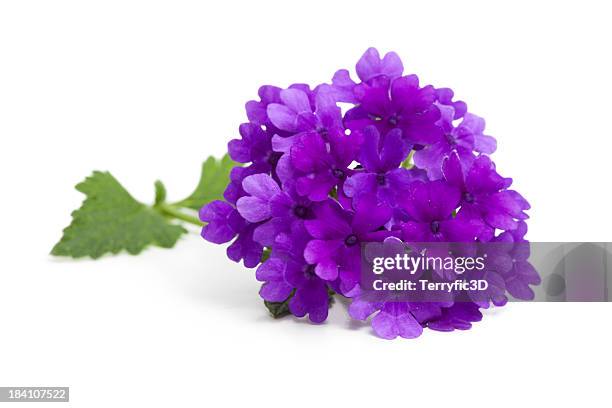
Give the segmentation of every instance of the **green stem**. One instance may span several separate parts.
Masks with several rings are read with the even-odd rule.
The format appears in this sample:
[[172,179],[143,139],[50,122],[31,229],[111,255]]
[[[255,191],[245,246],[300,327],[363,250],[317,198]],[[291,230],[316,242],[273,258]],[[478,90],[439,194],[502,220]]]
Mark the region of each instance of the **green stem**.
[[408,169],[411,169],[414,165],[413,160],[414,152],[416,151],[412,150],[409,153],[408,157],[402,162],[401,167]]
[[163,214],[201,227],[203,224],[197,217],[187,214],[182,211],[177,207],[169,204],[163,203],[158,204],[153,207],[157,209]]

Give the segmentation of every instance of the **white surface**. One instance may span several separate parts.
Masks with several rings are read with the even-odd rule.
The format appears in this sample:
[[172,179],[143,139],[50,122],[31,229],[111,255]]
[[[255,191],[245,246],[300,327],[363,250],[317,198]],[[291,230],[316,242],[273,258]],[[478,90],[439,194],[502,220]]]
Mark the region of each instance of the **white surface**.
[[463,406],[608,405],[606,369],[610,367],[610,304],[514,304],[490,314],[471,331],[447,334],[428,331],[416,341],[385,341],[372,336],[369,327],[348,323],[344,304],[335,304],[329,322],[319,327],[295,320],[271,321],[261,305],[253,272],[224,259],[224,249],[201,241],[195,233],[170,250],[153,249],[136,258],[125,255],[94,261],[52,260],[47,254],[83,197],[71,187],[94,169],[109,170],[140,200],[151,201],[153,180],[161,177],[176,200],[189,193],[195,184],[202,159],[209,154],[220,155],[244,118],[243,105],[263,83],[328,82],[336,68],[351,68],[368,45],[400,53],[408,72],[419,74],[423,82],[452,87],[474,112],[487,118],[489,133],[498,138],[499,150],[494,157],[502,174],[511,176],[532,205],[529,238],[535,241],[611,241],[609,96],[612,92],[609,11],[604,2],[584,1],[571,3],[499,2],[441,3],[375,2],[247,2],[239,5],[230,3],[127,1],[19,1],[0,3],[0,162],[2,223],[0,281],[0,385],[71,386],[71,405],[80,407],[135,406],[341,406],[354,405]]

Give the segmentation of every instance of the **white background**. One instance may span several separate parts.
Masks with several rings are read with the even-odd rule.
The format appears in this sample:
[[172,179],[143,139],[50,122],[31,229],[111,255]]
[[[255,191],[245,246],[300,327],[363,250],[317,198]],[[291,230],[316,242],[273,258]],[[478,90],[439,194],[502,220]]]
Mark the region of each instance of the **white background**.
[[489,313],[471,331],[449,333],[426,332],[416,340],[387,341],[376,338],[367,326],[348,322],[345,304],[335,304],[328,322],[318,327],[296,319],[271,320],[262,306],[253,272],[224,259],[224,249],[202,241],[196,231],[171,250],[152,249],[137,257],[122,255],[95,261],[53,259],[47,254],[83,197],[71,187],[95,169],[109,170],[139,199],[150,203],[156,177],[166,182],[171,200],[184,197],[195,185],[203,158],[221,154],[245,117],[243,104],[256,96],[258,85],[329,81],[336,68],[351,68],[369,45],[400,53],[408,73],[418,73],[424,83],[452,87],[473,111],[487,119],[488,133],[497,137],[499,150],[494,156],[501,174],[515,178],[515,185],[532,204],[529,239],[536,241],[611,241],[610,194],[610,96],[612,92],[610,46],[610,12],[604,2],[414,2],[231,2],[43,1],[6,1],[0,2],[0,215],[0,386],[71,386],[71,405],[80,407],[137,406],[215,407],[340,406],[462,406],[609,405],[610,325],[611,304],[515,304]]

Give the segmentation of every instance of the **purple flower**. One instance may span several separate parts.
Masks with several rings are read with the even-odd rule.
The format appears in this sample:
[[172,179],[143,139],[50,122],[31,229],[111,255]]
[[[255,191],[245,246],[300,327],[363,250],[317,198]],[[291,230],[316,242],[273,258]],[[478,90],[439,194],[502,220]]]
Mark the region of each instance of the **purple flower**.
[[257,223],[265,220],[271,217],[271,211],[269,203],[270,199],[281,192],[279,185],[267,174],[255,174],[244,179],[242,183],[244,191],[248,194],[240,198],[237,202],[237,208],[240,215],[250,222]]
[[401,76],[403,72],[403,65],[401,60],[395,52],[389,52],[381,59],[377,50],[371,47],[364,53],[356,65],[356,71],[359,78],[364,82],[381,75],[387,77],[392,80]]
[[453,119],[459,119],[463,117],[467,111],[467,104],[462,101],[453,101],[454,96],[454,92],[449,88],[437,88],[436,91],[436,98],[439,105],[443,105],[452,107],[454,111]]
[[202,237],[208,241],[213,243],[220,244],[228,242],[236,236],[238,232],[244,228],[245,224],[244,220],[239,216],[235,208],[227,202],[215,200],[200,209],[199,216],[200,220],[207,223],[203,228],[201,232]]
[[308,95],[303,91],[296,89],[287,89],[280,92],[281,103],[272,103],[267,106],[267,114],[273,124],[278,128],[287,132],[296,133],[305,130],[311,129],[316,120]]
[[440,331],[466,330],[471,328],[471,323],[479,321],[482,319],[482,315],[477,304],[470,302],[456,302],[453,306],[440,309],[440,315],[423,322],[427,327],[433,330]]
[[[246,110],[249,122],[260,127],[271,135],[289,136],[291,133],[276,127],[268,114],[268,106],[272,104],[282,104],[283,101],[281,97],[282,89],[278,87],[266,85],[261,87],[259,90],[260,101],[249,101],[246,105]],[[296,90],[306,94],[309,101],[313,101],[313,95],[308,85],[304,84],[292,84],[287,90]]]
[[461,213],[469,218],[481,218],[488,226],[480,233],[480,240],[487,241],[491,239],[496,228],[502,230],[512,230],[517,228],[520,220],[529,218],[524,211],[530,208],[529,203],[516,191],[506,189],[512,184],[512,179],[502,177],[496,172],[494,163],[486,156],[480,156],[475,160],[465,176],[458,154],[453,153],[444,162],[443,168],[444,176],[448,183],[458,189],[461,195]]
[[272,177],[266,174],[255,174],[244,179],[242,184],[246,195],[240,198],[237,203],[237,210],[244,219],[253,223],[259,223],[254,232],[254,240],[265,246],[272,246],[276,237],[282,232],[290,231],[296,223],[301,223],[305,220],[313,218],[312,202],[306,198],[298,195],[295,190],[286,186],[283,191]]
[[353,300],[349,307],[349,314],[353,319],[365,321],[371,316],[374,315],[371,322],[374,332],[380,337],[387,339],[393,339],[399,336],[405,338],[416,338],[422,334],[423,328],[427,326],[427,322],[439,319],[443,314],[442,310],[453,306],[452,302],[405,302],[395,301],[377,302],[369,300],[367,295],[360,295]]
[[453,121],[455,117],[455,109],[451,106],[438,105],[441,117],[437,124],[443,130],[443,135],[435,142],[416,152],[414,156],[415,165],[427,170],[430,178],[434,180],[442,178],[442,163],[445,157],[449,156],[451,152],[456,152],[464,169],[468,169],[474,161],[474,151],[489,154],[493,153],[496,148],[495,138],[483,134],[485,123],[483,119],[470,113],[465,114],[460,124],[454,128]]
[[327,318],[329,306],[328,286],[326,282],[317,276],[314,271],[315,266],[306,262],[303,255],[308,236],[302,225],[296,225],[291,232],[279,237],[281,243],[278,250],[273,251],[271,257],[260,265],[256,273],[257,280],[265,282],[260,291],[260,296],[264,299],[271,302],[282,302],[292,295],[289,301],[289,308],[292,314],[298,317],[302,317],[308,314],[309,318],[312,322],[319,323]]
[[289,154],[290,162],[296,173],[295,183],[297,191],[300,195],[306,196],[313,201],[324,201],[335,186],[342,186],[347,177],[354,172],[349,168],[360,146],[354,142],[355,136],[340,136],[328,135],[329,141],[325,140],[320,134],[310,132],[301,135],[292,146]]
[[403,137],[411,144],[427,145],[438,140],[441,135],[441,130],[436,124],[441,114],[435,103],[436,98],[435,89],[431,86],[420,87],[418,78],[415,74],[398,78],[392,81],[387,76],[378,76],[355,87],[354,92],[359,104],[347,112],[344,119],[345,126],[353,131],[361,130],[368,126],[375,125],[382,135],[394,128],[401,129]]
[[227,249],[227,257],[235,262],[239,262],[242,260],[245,267],[250,268],[254,268],[260,263],[263,252],[263,247],[258,243],[254,241],[253,236],[254,231],[257,226],[253,224],[247,224],[243,230],[239,233],[237,237]]
[[539,285],[541,282],[541,278],[533,266],[529,263],[530,251],[530,243],[523,238],[527,230],[526,222],[520,221],[515,230],[505,232],[496,238],[496,242],[512,240],[512,246],[508,254],[511,261],[509,268],[502,273],[505,282],[505,286],[509,294],[518,299],[527,300],[532,300],[535,295],[529,285]]
[[[356,64],[356,82],[347,70],[337,70],[330,85],[293,84],[286,89],[267,85],[259,88],[259,99],[246,103],[248,122],[239,126],[239,137],[227,143],[231,159],[246,165],[232,169],[223,201],[213,201],[200,210],[204,239],[219,244],[231,242],[227,250],[228,258],[257,269],[256,276],[263,284],[259,295],[268,302],[286,302],[292,314],[318,323],[327,319],[330,292],[353,299],[348,313],[357,320],[371,319],[374,332],[382,338],[417,338],[425,328],[444,331],[469,328],[483,317],[479,309],[506,304],[509,296],[524,299],[533,298],[532,286],[541,283],[538,274],[529,263],[529,244],[525,239],[528,203],[518,192],[509,189],[513,180],[499,175],[488,155],[496,150],[496,140],[484,134],[485,120],[467,111],[466,103],[455,99],[452,89],[420,85],[417,75],[405,75],[401,60],[393,51],[381,57],[377,50],[369,47]],[[361,275],[371,247],[403,257],[406,252],[457,258],[487,254],[486,268],[461,272],[446,266],[415,267],[411,280],[424,279],[444,284],[460,279],[485,279],[489,285],[486,290],[461,287],[424,293],[424,298],[389,291],[382,298]],[[385,268],[382,283],[402,278],[403,268]],[[349,102],[345,114],[338,103]],[[269,257],[263,261],[264,247]]]
[[238,199],[246,194],[242,186],[243,180],[250,175],[264,173],[268,173],[270,169],[267,165],[257,164],[252,164],[245,167],[238,166],[233,168],[230,173],[230,179],[227,187],[223,194],[226,201],[235,204],[238,200]]
[[[378,50],[369,47],[356,64],[356,71],[359,78],[363,83],[379,76],[384,76],[392,80],[401,76],[403,72],[403,65],[401,60],[397,54],[393,52],[388,52],[381,60]],[[354,89],[357,84],[350,78],[350,73],[345,69],[337,71],[332,80],[332,87],[338,100],[344,102],[349,102],[353,103],[357,102],[354,93]]]
[[379,241],[392,234],[381,228],[391,217],[391,210],[386,204],[379,204],[371,200],[362,200],[358,203],[354,213],[343,209],[338,203],[332,200],[327,200],[318,204],[314,209],[315,219],[305,221],[305,226],[310,235],[314,238],[306,246],[304,256],[309,263],[316,264],[315,273],[324,280],[333,281],[340,277],[340,291],[344,294],[348,294],[358,285],[360,270],[360,242]]
[[250,122],[258,126],[267,126],[271,123],[267,115],[267,106],[272,103],[281,103],[280,94],[281,90],[282,89],[274,86],[266,85],[259,88],[258,94],[260,98],[260,101],[248,101],[245,106],[247,115]]
[[378,311],[372,320],[372,327],[376,334],[381,337],[387,339],[393,339],[399,336],[405,338],[416,338],[422,334],[423,328],[411,312],[410,304],[406,302],[386,302],[383,304],[375,304],[365,301],[358,300],[353,301],[349,309],[349,313],[354,319],[363,320],[374,313]]
[[423,182],[418,181],[411,184],[400,200],[399,204],[409,215],[410,221],[403,222],[401,226],[403,239],[408,242],[467,242],[474,241],[479,231],[478,225],[464,219],[453,217],[453,213],[459,205],[460,191],[443,181]]
[[285,153],[278,162],[277,174],[283,182],[290,180],[299,194],[305,196],[314,201],[323,201],[334,187],[342,184],[351,171],[348,167],[356,156],[361,140],[358,134],[347,136],[343,125],[341,112],[336,103],[332,89],[325,84],[314,90],[314,105],[309,99],[306,93],[296,89],[283,90],[280,95],[283,104],[269,104],[268,114],[275,125],[284,130],[294,134],[289,137],[275,136],[272,140],[272,148],[279,153]]
[[438,302],[371,302],[361,298],[356,298],[349,307],[349,315],[356,320],[366,320],[369,316],[376,314],[372,320],[372,327],[378,336],[387,339],[393,339],[399,336],[405,338],[414,338],[421,335],[424,327],[439,331],[468,330],[473,322],[480,321],[482,317],[477,304],[470,302],[458,302],[450,305]]
[[256,225],[245,221],[238,213],[235,208],[228,203],[223,201],[216,200],[201,208],[199,215],[201,221],[207,223],[203,228],[201,234],[203,238],[211,242],[219,244],[228,242],[237,236],[233,243],[228,247],[227,252],[228,258],[236,262],[243,260],[245,267],[252,268],[256,266],[260,262],[263,251],[263,247],[258,243],[253,240],[253,232]]
[[[478,270],[470,271],[464,278],[467,280],[483,280],[487,282],[487,289],[483,290],[468,290],[468,294],[470,299],[481,308],[488,308],[491,303],[496,306],[502,306],[506,304],[508,299],[505,295],[506,291],[505,279],[496,271],[488,268],[479,272]],[[487,264],[492,260],[488,259],[487,258]]]
[[251,123],[244,123],[238,128],[242,139],[233,139],[228,144],[228,151],[231,158],[235,161],[241,163],[252,163],[257,166],[261,172],[271,172],[280,158],[281,154],[272,150],[272,135],[267,131],[258,126]]
[[470,298],[482,308],[487,308],[490,302],[497,306],[502,306],[508,301],[507,293],[518,299],[531,300],[535,297],[530,285],[537,285],[541,283],[540,276],[528,260],[530,255],[530,243],[524,239],[527,229],[526,222],[520,221],[516,229],[503,232],[488,243],[480,246],[481,254],[486,256],[486,268],[481,271],[472,271],[467,273],[466,279],[485,279],[488,284],[488,289],[484,291],[469,291]]
[[363,167],[363,171],[357,171],[344,183],[344,192],[350,197],[358,199],[364,196],[375,196],[381,201],[394,207],[397,195],[402,193],[408,186],[412,182],[418,177],[414,171],[399,167],[402,162],[407,157],[409,149],[407,143],[403,140],[399,129],[392,129],[382,140],[378,131],[373,125],[364,129],[363,141],[359,158],[360,162]]
[[325,134],[332,132],[343,132],[341,111],[337,106],[334,98],[332,89],[328,86],[321,86],[313,93],[314,101],[313,105],[312,98],[307,92],[294,88],[287,89],[280,92],[281,103],[273,103],[267,106],[267,114],[272,122],[277,128],[292,134],[308,131],[313,131]]

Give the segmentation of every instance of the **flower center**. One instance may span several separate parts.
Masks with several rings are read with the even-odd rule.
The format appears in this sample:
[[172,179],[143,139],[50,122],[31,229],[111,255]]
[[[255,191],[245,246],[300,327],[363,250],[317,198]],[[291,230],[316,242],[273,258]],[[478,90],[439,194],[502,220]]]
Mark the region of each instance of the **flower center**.
[[343,170],[339,169],[335,168],[337,169],[333,169],[332,172],[333,176],[337,178],[338,179],[344,179],[345,177],[345,173]]
[[345,240],[345,244],[348,246],[352,246],[356,244],[358,241],[358,239],[356,235],[352,234],[348,236],[347,236]]
[[376,177],[377,184],[382,186],[386,184],[386,178],[384,174],[377,174]]
[[315,265],[312,265],[308,264],[310,265],[305,265],[303,269],[303,273],[306,278],[312,278],[316,275],[315,272]]
[[298,205],[294,207],[293,212],[296,217],[301,218],[301,219],[306,218],[307,212],[308,214],[308,210],[305,206],[299,205]]
[[278,162],[280,158],[282,155],[282,153],[276,152],[272,152],[268,154],[267,161],[270,165],[275,166]]
[[318,134],[325,138],[329,135],[327,128],[323,127],[319,127],[317,130]]
[[396,126],[398,122],[399,119],[396,114],[394,114],[388,118],[388,123],[392,126]]
[[432,232],[432,233],[436,234],[439,232],[440,228],[440,222],[436,220],[435,220],[430,223],[430,228]]
[[423,149],[424,147],[424,146],[420,144],[417,144],[413,145],[413,150],[418,151]]
[[449,134],[445,134],[445,137],[447,141],[451,146],[455,146],[456,145],[456,141],[453,135]]
[[474,197],[471,193],[467,192],[465,192],[463,196],[464,201],[470,204],[474,202]]

